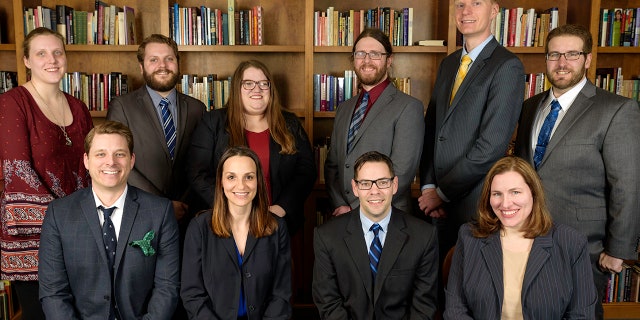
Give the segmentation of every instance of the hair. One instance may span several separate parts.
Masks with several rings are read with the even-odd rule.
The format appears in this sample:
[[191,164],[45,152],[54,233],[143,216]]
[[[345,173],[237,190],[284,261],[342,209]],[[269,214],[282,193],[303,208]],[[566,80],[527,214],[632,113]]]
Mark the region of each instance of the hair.
[[280,145],[281,149],[280,153],[290,155],[296,153],[295,140],[292,134],[288,129],[282,111],[282,107],[279,101],[278,96],[273,77],[266,66],[262,62],[255,60],[242,61],[234,72],[230,88],[230,95],[226,105],[227,111],[227,118],[226,129],[230,136],[229,141],[229,146],[247,146],[245,131],[244,106],[242,102],[242,84],[244,72],[248,69],[253,67],[262,71],[269,82],[271,83],[269,103],[265,111],[271,137]]
[[385,163],[389,169],[392,176],[395,177],[395,172],[393,166],[392,160],[388,156],[377,151],[370,151],[363,154],[357,158],[354,164],[354,180],[357,180],[359,170],[360,170],[365,163],[370,162],[378,162]]
[[385,34],[382,30],[375,28],[367,28],[362,31],[355,41],[352,50],[352,54],[351,59],[353,59],[353,53],[355,53],[358,42],[365,37],[369,37],[374,39],[381,43],[384,48],[387,54],[387,58],[393,54],[392,46],[388,35]]
[[84,145],[85,153],[89,153],[93,140],[95,135],[100,134],[117,134],[122,136],[126,139],[128,147],[130,153],[133,153],[134,143],[133,139],[133,135],[129,127],[119,122],[107,120],[93,127],[86,136],[84,141]]
[[545,53],[548,53],[548,45],[551,39],[560,36],[575,36],[580,38],[583,42],[583,46],[582,51],[586,54],[591,53],[593,44],[592,36],[589,30],[585,27],[581,25],[573,24],[567,24],[558,27],[550,31],[546,38],[545,49]]
[[28,33],[24,40],[23,45],[23,56],[29,59],[29,54],[32,40],[37,36],[44,35],[53,35],[61,41],[63,49],[66,53],[65,43],[65,39],[62,35],[57,32],[47,28],[43,27],[38,27]]
[[256,168],[257,190],[256,195],[253,199],[249,221],[249,233],[256,238],[268,236],[274,233],[278,226],[277,221],[269,211],[269,204],[265,179],[261,167],[259,159],[255,152],[248,148],[243,146],[238,146],[227,149],[221,158],[217,168],[215,189],[214,202],[212,206],[212,224],[211,226],[213,233],[219,237],[226,238],[231,236],[230,212],[229,211],[228,200],[224,192],[222,183],[223,168],[226,161],[235,156],[242,157],[248,157],[252,159]]
[[534,238],[541,235],[547,234],[552,225],[552,219],[546,205],[543,187],[541,181],[536,172],[531,165],[521,158],[513,156],[508,156],[497,161],[488,172],[485,178],[478,206],[478,219],[473,228],[473,236],[480,238],[485,238],[498,231],[502,228],[501,222],[494,212],[490,204],[491,188],[492,181],[496,175],[508,172],[515,172],[522,176],[524,180],[531,192],[533,200],[532,212],[524,223],[523,230],[525,238]]
[[174,40],[166,36],[159,34],[153,34],[145,38],[141,43],[138,48],[137,55],[138,62],[142,64],[144,61],[146,46],[150,43],[154,43],[165,44],[171,47],[175,56],[177,61],[179,61],[179,57],[178,46]]

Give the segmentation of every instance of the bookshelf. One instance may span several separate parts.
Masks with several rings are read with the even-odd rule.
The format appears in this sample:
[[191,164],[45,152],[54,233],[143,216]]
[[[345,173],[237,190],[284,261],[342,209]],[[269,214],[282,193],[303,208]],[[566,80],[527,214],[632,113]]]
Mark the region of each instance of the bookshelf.
[[[313,112],[313,74],[320,73],[338,75],[351,68],[349,57],[350,47],[314,46],[314,12],[332,7],[340,11],[381,7],[401,8],[408,7],[414,8],[413,40],[434,39],[447,40],[447,47],[394,46],[395,59],[390,73],[394,77],[411,77],[412,94],[427,106],[439,64],[444,57],[456,50],[456,29],[453,14],[453,2],[448,0],[425,1],[421,0],[354,0],[350,1],[324,0],[235,0],[235,9],[246,9],[259,5],[263,6],[264,46],[180,46],[180,73],[202,75],[214,73],[223,78],[231,75],[239,62],[248,59],[262,60],[272,71],[283,105],[298,116],[303,123],[313,145],[321,143],[331,134],[335,112]],[[53,8],[58,4],[64,4],[78,10],[89,11],[94,9],[94,1],[76,0],[0,0],[0,70],[18,72],[18,82],[23,85],[28,77],[22,61],[23,25],[23,9],[41,5]],[[121,72],[128,75],[130,92],[144,84],[136,57],[137,45],[67,45],[68,72],[79,71],[93,73]],[[597,42],[601,8],[640,7],[640,0],[499,0],[500,7],[511,8],[517,7],[534,8],[538,13],[552,7],[558,7],[560,25],[568,22],[588,25]],[[305,211],[306,221],[304,230],[293,239],[294,273],[294,301],[298,304],[311,304],[311,275],[313,263],[312,241],[316,218],[316,210],[327,197],[322,184],[317,184],[307,203]],[[136,34],[138,41],[153,33],[169,34],[169,6],[177,2],[180,7],[205,7],[225,9],[228,0],[105,0],[109,4],[134,7],[135,11]],[[588,71],[588,78],[594,81],[596,67],[622,66],[626,77],[632,76],[640,70],[640,47],[594,47],[591,67]],[[523,61],[526,73],[543,72],[545,68],[544,47],[509,47]],[[608,316],[637,315],[640,311],[640,304],[610,304],[604,307]],[[100,121],[106,116],[106,112],[91,112],[96,121]]]

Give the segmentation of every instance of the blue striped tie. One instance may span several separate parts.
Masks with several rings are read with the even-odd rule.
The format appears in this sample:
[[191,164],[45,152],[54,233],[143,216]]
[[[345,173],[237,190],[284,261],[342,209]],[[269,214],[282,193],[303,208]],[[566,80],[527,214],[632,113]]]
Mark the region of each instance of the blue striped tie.
[[350,126],[348,131],[347,148],[347,154],[352,150],[353,144],[354,139],[363,121],[366,112],[369,99],[369,93],[365,91],[362,98],[361,102],[354,112]]
[[379,224],[376,223],[371,226],[370,231],[374,232],[374,238],[370,246],[369,251],[370,268],[371,268],[373,280],[374,284],[376,277],[378,264],[381,256],[382,250],[382,245],[379,236],[379,232],[381,228]]
[[537,170],[544,156],[553,129],[558,116],[559,112],[562,108],[557,100],[553,100],[551,104],[551,110],[544,120],[542,127],[539,133],[537,142],[534,154],[534,163],[536,170]]
[[169,102],[166,98],[163,98],[159,105],[161,107],[162,117],[162,121],[165,137],[167,144],[168,149],[172,160],[175,154],[176,136],[176,131],[174,123],[173,118],[168,108]]

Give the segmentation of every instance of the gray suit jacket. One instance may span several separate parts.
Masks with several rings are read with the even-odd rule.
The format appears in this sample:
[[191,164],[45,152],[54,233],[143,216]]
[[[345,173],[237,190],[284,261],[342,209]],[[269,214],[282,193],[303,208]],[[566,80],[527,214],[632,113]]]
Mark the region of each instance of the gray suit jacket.
[[[545,235],[535,238],[528,259],[522,285],[521,298],[524,319],[593,319],[597,297],[592,277],[587,249],[586,238],[571,228],[563,225],[556,225]],[[504,297],[503,274],[503,256],[499,233],[495,233],[484,239],[473,237],[469,224],[461,226],[451,265],[446,292],[446,310],[443,319],[500,319]]]
[[472,64],[451,105],[449,101],[452,88],[460,62],[461,50],[455,52],[444,59],[440,66],[436,82],[425,118],[426,128],[420,174],[422,185],[435,184],[450,201],[444,205],[449,219],[458,224],[469,221],[476,211],[477,202],[485,175],[494,163],[500,158],[504,156],[513,133],[520,113],[524,90],[524,73],[522,64],[517,57],[492,39]]
[[392,213],[378,268],[377,276],[374,288],[369,263],[368,252],[359,215],[359,206],[348,213],[330,220],[315,230],[314,241],[315,260],[312,285],[313,298],[322,319],[433,319],[436,311],[438,272],[438,248],[435,228],[429,224],[392,207]]
[[189,202],[189,183],[186,172],[186,160],[192,133],[205,111],[205,105],[198,100],[177,92],[177,102],[178,120],[176,124],[177,139],[174,161],[171,160],[165,138],[163,128],[146,86],[142,87],[126,95],[117,97],[111,100],[107,114],[107,120],[117,121],[126,125],[131,129],[134,139],[134,151],[136,158],[136,163],[128,179],[128,183],[145,191],[174,200]]
[[376,151],[387,155],[392,159],[399,182],[398,192],[394,195],[393,202],[394,206],[406,212],[412,212],[411,192],[410,186],[416,176],[421,153],[421,147],[424,138],[423,105],[420,101],[398,90],[393,84],[389,84],[370,109],[363,122],[355,138],[353,150],[347,154],[347,135],[351,120],[358,99],[358,95],[346,101],[339,106],[335,117],[329,152],[325,164],[325,181],[327,190],[335,207],[347,205],[353,208],[359,206],[358,198],[352,193],[351,180],[354,176],[353,165],[356,159],[365,152]]
[[[604,91],[587,82],[557,127],[549,142],[543,159],[537,171],[543,183],[548,207],[555,221],[572,226],[588,237],[592,262],[597,263],[599,254],[604,251],[611,256],[626,259],[637,259],[636,242],[640,232],[640,197],[640,129],[640,110],[637,103],[629,99]],[[516,139],[516,154],[533,164],[532,132],[536,114],[545,107],[543,103],[548,95],[548,90],[525,101]]]
[[[53,320],[86,319],[104,320],[108,318],[111,299],[115,299],[119,314],[117,319],[171,319],[178,300],[180,276],[178,229],[170,201],[144,192],[129,185],[119,234],[115,262],[114,291],[112,296],[109,269],[101,232],[101,227],[91,187],[80,190],[69,196],[52,201],[49,205],[43,224],[39,253],[39,266],[40,300],[46,317]],[[150,244],[156,251],[155,255],[145,256],[140,248],[131,246],[130,242],[142,239],[151,229],[156,233]]]

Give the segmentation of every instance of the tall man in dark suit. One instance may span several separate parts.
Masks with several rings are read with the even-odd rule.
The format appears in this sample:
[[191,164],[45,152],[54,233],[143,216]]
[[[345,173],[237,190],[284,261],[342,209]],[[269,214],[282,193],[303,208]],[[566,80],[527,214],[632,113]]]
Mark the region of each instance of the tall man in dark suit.
[[399,181],[398,191],[394,198],[393,205],[407,212],[412,212],[411,192],[410,187],[417,171],[420,158],[425,124],[421,121],[425,107],[420,101],[398,90],[390,81],[387,73],[393,61],[392,47],[388,36],[378,29],[366,29],[357,38],[352,50],[352,59],[354,69],[362,88],[360,94],[346,101],[339,106],[335,117],[330,147],[325,166],[325,175],[326,187],[335,209],[334,215],[342,214],[358,206],[358,198],[352,193],[351,182],[353,175],[353,164],[357,157],[366,152],[374,150],[387,155],[392,159]]
[[392,206],[392,199],[398,188],[399,183],[390,157],[375,151],[363,154],[354,163],[354,176],[351,182],[352,191],[358,197],[359,205],[354,210],[333,219],[316,229],[314,237],[315,262],[313,274],[313,298],[322,319],[433,319],[435,315],[438,260],[437,237],[432,226]]
[[495,0],[454,0],[456,26],[463,36],[463,47],[444,59],[440,66],[425,118],[425,137],[420,171],[422,194],[419,198],[419,208],[434,219],[438,230],[441,257],[445,256],[448,250],[455,245],[460,225],[469,221],[475,215],[484,177],[493,164],[505,154],[519,116],[524,93],[524,73],[521,61],[496,41],[490,31],[491,21],[497,15],[499,7]]
[[40,300],[47,319],[59,320],[80,319],[110,320],[117,319],[170,319],[178,301],[179,283],[179,252],[178,229],[170,200],[147,193],[126,183],[135,161],[133,151],[133,137],[128,128],[121,123],[107,121],[93,128],[85,139],[84,163],[92,178],[92,186],[50,203],[43,223],[39,253]]
[[[546,46],[546,75],[552,86],[550,90],[537,95],[525,101],[518,129],[515,150],[516,154],[534,165],[542,181],[549,209],[555,222],[570,225],[588,237],[590,255],[593,266],[594,277],[601,301],[609,272],[621,272],[623,259],[637,259],[636,242],[640,232],[640,197],[640,110],[636,102],[595,87],[585,76],[591,62],[592,40],[591,34],[585,27],[576,25],[564,25],[551,31],[547,37]],[[602,306],[596,308],[596,318],[602,318]]]
[[[120,122],[130,127],[136,142],[135,152],[137,161],[129,177],[129,184],[153,194],[169,198],[173,201],[174,211],[179,221],[188,211],[189,204],[193,207],[191,212],[198,209],[197,197],[190,190],[186,172],[186,159],[192,133],[205,111],[205,105],[198,100],[176,91],[175,87],[180,78],[178,48],[173,40],[163,35],[153,34],[141,42],[138,50],[137,57],[146,85],[126,95],[114,98],[109,104],[107,119]],[[188,223],[181,223],[185,228]]]

